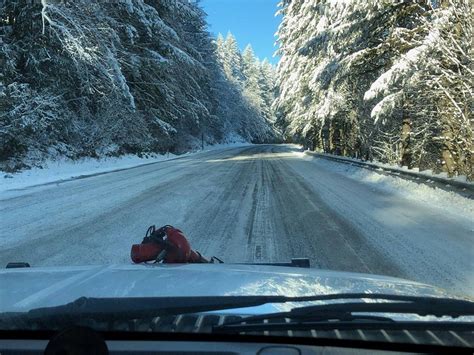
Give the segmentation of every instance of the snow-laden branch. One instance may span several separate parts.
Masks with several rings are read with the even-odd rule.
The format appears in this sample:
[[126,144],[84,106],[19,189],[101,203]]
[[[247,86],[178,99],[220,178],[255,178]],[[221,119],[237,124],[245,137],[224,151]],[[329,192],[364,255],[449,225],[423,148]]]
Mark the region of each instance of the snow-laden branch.
[[377,80],[373,82],[369,89],[364,93],[364,100],[368,101],[387,94],[393,86],[400,84],[400,82],[409,78],[409,73],[415,71],[417,63],[421,61],[430,60],[429,55],[438,44],[440,37],[440,31],[436,29],[429,32],[425,39],[423,41],[421,45],[411,49],[403,55],[400,58],[391,68],[380,76]]
[[42,19],[42,33],[43,35],[45,34],[46,20],[50,25],[54,24],[54,22],[49,16],[47,12],[49,5],[47,2],[49,0],[41,0],[42,9],[41,13]]
[[398,92],[388,95],[381,100],[371,111],[371,116],[374,120],[374,123],[378,123],[381,117],[386,116],[391,113],[394,109],[398,107],[400,103],[403,96],[403,91],[398,91]]

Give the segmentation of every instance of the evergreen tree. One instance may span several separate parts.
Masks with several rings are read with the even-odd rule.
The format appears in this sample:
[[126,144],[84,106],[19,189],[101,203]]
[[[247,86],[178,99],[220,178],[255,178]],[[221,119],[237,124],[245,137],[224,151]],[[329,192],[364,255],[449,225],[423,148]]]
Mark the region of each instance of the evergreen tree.
[[238,133],[247,141],[265,141],[273,136],[273,129],[248,103],[242,93],[244,80],[241,70],[241,59],[235,38],[231,34],[224,42],[222,37],[215,44],[208,32],[204,12],[196,3],[185,0],[165,0],[157,2],[134,0],[114,2],[66,1],[52,1],[0,0],[0,169],[13,170],[37,163],[46,157],[65,155],[74,158],[86,155],[92,156],[186,149],[203,133],[208,142],[218,142]]
[[261,75],[260,68],[260,64],[258,60],[255,56],[252,48],[250,44],[244,49],[242,56],[242,72],[244,80],[244,87],[245,95],[249,100],[254,107],[259,111],[261,111],[263,106],[261,89],[259,83]]
[[266,58],[260,63],[259,70],[259,79],[258,84],[260,89],[261,97],[263,104],[263,113],[267,120],[274,122],[275,120],[275,114],[273,108],[273,104],[275,100],[276,96],[276,76],[275,69]]
[[226,75],[229,80],[234,82],[238,85],[242,86],[244,78],[242,72],[242,59],[241,55],[236,38],[234,36],[230,31],[227,35],[224,46],[225,50],[224,71]]
[[425,1],[354,1],[347,3],[324,0],[282,1],[280,10],[284,17],[278,32],[281,58],[278,68],[279,94],[275,103],[278,122],[289,137],[303,142],[306,146],[332,153],[378,160],[426,169],[443,170],[451,174],[465,174],[472,177],[469,148],[472,141],[472,128],[467,123],[470,112],[466,103],[472,101],[472,70],[467,69],[472,61],[470,39],[472,35],[472,6],[466,1],[443,1],[440,7],[433,7]]
[[222,34],[220,33],[219,33],[215,42],[216,50],[216,54],[219,64],[223,67],[224,67],[226,59],[226,55],[225,40]]
[[[226,38],[230,38],[231,46],[228,46],[227,40],[224,41],[222,35],[218,35],[216,41],[216,55],[220,64],[221,75],[216,76],[216,83],[218,83],[219,102],[220,116],[227,117],[227,125],[235,128],[239,135],[254,142],[261,142],[270,140],[274,140],[276,134],[273,129],[273,123],[271,117],[270,100],[264,101],[264,93],[262,92],[260,83],[262,79],[261,67],[250,45],[245,49],[243,55],[239,52],[237,43],[234,36],[230,32]],[[240,58],[237,60],[229,60],[229,58]],[[269,106],[264,105],[267,101]]]

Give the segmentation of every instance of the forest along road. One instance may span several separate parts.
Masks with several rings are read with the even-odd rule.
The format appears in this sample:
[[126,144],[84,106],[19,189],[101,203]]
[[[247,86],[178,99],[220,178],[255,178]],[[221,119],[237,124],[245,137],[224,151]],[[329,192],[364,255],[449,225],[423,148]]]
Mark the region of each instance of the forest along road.
[[130,263],[129,255],[131,245],[141,241],[148,226],[170,224],[182,229],[189,238],[193,247],[207,256],[217,256],[227,262],[265,262],[288,261],[293,257],[309,257],[313,267],[327,269],[389,275],[437,285],[458,293],[474,295],[474,252],[473,223],[465,216],[446,213],[440,209],[354,179],[328,167],[328,162],[316,158],[311,160],[293,146],[277,145],[257,145],[216,150],[178,159],[90,177],[3,193],[0,199],[0,265],[13,261],[25,261],[35,266]]

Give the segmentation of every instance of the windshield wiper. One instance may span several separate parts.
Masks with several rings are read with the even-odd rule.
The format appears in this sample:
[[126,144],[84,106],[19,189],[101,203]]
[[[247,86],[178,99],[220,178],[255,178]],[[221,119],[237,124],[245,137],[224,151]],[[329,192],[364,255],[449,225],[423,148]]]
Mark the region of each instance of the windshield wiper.
[[297,330],[312,329],[316,330],[339,329],[352,329],[356,326],[362,329],[378,329],[383,326],[392,329],[422,329],[429,324],[431,329],[459,328],[472,330],[474,326],[473,322],[447,322],[437,321],[436,323],[423,321],[395,321],[385,315],[390,314],[413,314],[421,316],[449,317],[456,318],[462,316],[474,316],[474,302],[470,301],[446,298],[368,294],[340,294],[334,295],[321,296],[319,300],[325,300],[370,299],[390,302],[353,302],[335,303],[297,307],[285,312],[279,312],[247,317],[231,322],[227,322],[219,326],[215,326],[213,330],[217,332],[240,332],[262,330]]
[[[82,297],[70,303],[59,306],[34,309],[23,313],[6,313],[0,314],[0,320],[12,317],[33,320],[58,320],[67,319],[124,320],[156,317],[161,316],[251,307],[272,303],[345,300],[356,299],[371,299],[393,301],[403,301],[394,303],[341,303],[295,308],[290,312],[277,313],[270,315],[274,317],[287,316],[298,316],[303,317],[308,313],[323,315],[325,313],[346,312],[356,309],[363,312],[388,312],[387,310],[403,312],[412,312],[422,315],[447,316],[455,317],[474,314],[474,302],[462,300],[441,298],[380,294],[351,293],[350,294],[319,295],[298,297],[276,296],[232,296],[172,297],[140,297],[118,298],[92,298]],[[270,316],[269,315],[253,317],[257,319]]]

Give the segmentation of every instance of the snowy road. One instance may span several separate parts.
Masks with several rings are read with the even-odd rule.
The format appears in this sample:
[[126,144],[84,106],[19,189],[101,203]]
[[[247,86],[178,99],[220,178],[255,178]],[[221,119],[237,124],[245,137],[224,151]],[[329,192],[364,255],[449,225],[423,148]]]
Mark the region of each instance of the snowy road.
[[320,268],[391,275],[441,286],[455,292],[474,295],[474,247],[473,222],[468,213],[450,213],[350,176],[334,163],[306,157],[291,146],[264,145],[222,149],[174,160],[86,178],[3,193],[0,199],[0,265],[12,261],[26,261],[33,265],[62,265],[128,263],[131,243],[140,242],[149,224],[170,224],[180,227],[189,237],[194,248],[209,256],[215,255],[229,262],[289,261],[293,257],[309,257],[314,267]]

